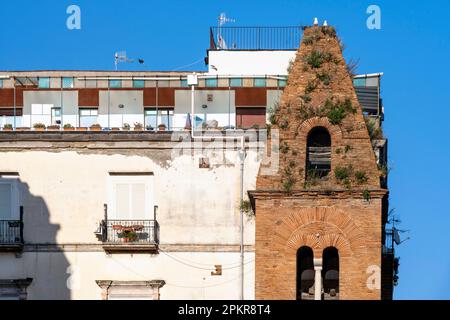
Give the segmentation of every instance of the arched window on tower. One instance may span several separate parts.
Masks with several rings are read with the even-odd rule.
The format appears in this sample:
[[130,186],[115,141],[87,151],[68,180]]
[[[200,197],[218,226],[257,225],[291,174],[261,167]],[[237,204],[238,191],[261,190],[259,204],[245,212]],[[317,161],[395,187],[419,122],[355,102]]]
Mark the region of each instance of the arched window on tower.
[[323,250],[323,265],[322,274],[323,284],[324,300],[339,300],[339,255],[338,250],[334,247],[329,247]]
[[313,260],[313,252],[311,248],[305,246],[300,248],[297,252],[297,300],[314,300],[314,284],[315,274]]
[[331,137],[327,129],[323,127],[314,127],[309,133],[307,139],[307,154],[306,173],[308,179],[319,179],[327,176],[331,169]]

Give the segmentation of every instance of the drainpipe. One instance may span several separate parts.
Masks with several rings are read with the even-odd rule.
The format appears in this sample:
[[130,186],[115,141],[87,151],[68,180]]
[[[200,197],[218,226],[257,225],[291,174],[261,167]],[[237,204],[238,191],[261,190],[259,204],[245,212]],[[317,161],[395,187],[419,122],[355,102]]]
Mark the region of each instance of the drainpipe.
[[245,153],[244,138],[242,135],[241,140],[241,149],[239,153],[240,163],[240,255],[241,261],[240,265],[241,293],[241,300],[244,300],[244,217],[243,206],[242,206],[244,194],[244,169]]
[[[225,140],[229,139],[234,141],[240,138],[240,149],[239,153],[240,171],[240,261],[240,300],[244,300],[244,220],[243,216],[244,214],[242,206],[243,199],[244,193],[244,172],[245,150],[245,136],[243,135],[241,136],[228,137],[226,136],[221,138]],[[191,85],[191,137],[194,141],[195,139],[214,138],[218,138],[215,136],[195,136],[194,129],[194,123],[195,119],[194,114],[195,110],[195,87],[198,83],[198,76],[194,73],[191,78],[188,78],[188,85]]]

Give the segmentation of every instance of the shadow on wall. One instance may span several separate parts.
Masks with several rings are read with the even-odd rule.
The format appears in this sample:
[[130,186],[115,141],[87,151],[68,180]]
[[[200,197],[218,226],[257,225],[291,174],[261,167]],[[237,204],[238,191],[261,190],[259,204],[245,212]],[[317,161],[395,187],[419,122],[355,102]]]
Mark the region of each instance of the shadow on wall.
[[23,206],[24,210],[24,252],[21,258],[25,260],[20,264],[24,266],[23,274],[33,280],[28,289],[28,299],[49,300],[67,300],[71,299],[70,278],[70,265],[64,253],[56,250],[57,236],[60,226],[56,224],[52,224],[50,220],[50,213],[46,203],[42,197],[31,194],[28,184],[19,180],[18,185],[19,205]]

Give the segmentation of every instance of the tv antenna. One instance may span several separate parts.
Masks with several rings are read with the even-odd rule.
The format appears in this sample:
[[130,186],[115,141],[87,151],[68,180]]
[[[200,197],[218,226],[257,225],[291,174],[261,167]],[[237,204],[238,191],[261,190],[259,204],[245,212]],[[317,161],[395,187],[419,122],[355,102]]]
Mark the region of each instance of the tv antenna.
[[219,17],[218,18],[218,33],[217,37],[219,48],[223,49],[227,49],[227,45],[226,45],[225,41],[222,36],[222,26],[227,23],[230,22],[235,22],[235,19],[231,19],[226,16],[226,13],[221,13]]
[[131,59],[127,57],[126,51],[115,52],[115,69],[117,72],[118,68],[118,64],[122,62],[127,63],[133,63],[137,61],[139,64],[143,64],[146,62],[142,59]]

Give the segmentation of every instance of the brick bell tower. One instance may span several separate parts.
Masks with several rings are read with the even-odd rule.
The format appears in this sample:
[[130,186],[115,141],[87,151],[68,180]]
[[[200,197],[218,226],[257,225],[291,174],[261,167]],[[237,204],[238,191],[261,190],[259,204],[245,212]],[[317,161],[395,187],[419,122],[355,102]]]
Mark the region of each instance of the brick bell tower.
[[279,129],[279,169],[274,175],[264,175],[261,167],[257,180],[256,191],[248,191],[256,214],[256,299],[309,300],[366,299],[381,299],[382,294],[380,286],[382,259],[382,240],[384,236],[384,223],[387,213],[387,190],[381,187],[380,172],[364,118],[341,49],[340,42],[333,27],[314,26],[305,28],[302,42],[290,71],[288,82],[276,111],[271,116],[272,130]]

